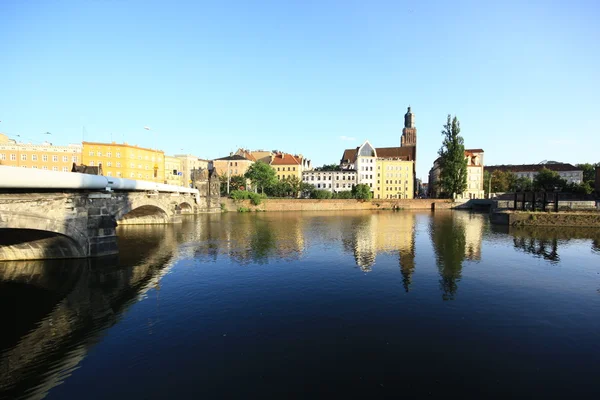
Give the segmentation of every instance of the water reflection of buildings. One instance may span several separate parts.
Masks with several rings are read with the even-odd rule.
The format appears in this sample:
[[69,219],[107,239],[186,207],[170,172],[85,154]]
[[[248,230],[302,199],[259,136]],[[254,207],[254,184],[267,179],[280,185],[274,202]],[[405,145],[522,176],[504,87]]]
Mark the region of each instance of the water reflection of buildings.
[[[155,287],[160,277],[170,268],[177,243],[171,230],[165,227],[129,226],[119,232],[119,246],[121,250],[119,257],[92,259],[35,261],[20,262],[0,262],[0,295],[8,295],[10,301],[1,301],[2,325],[11,327],[10,331],[3,330],[0,334],[0,393],[10,398],[19,398],[25,394],[29,398],[43,398],[51,388],[62,382],[81,361],[103,331],[113,325],[124,311],[149,289]],[[9,303],[11,310],[4,309]]]
[[305,219],[299,214],[280,213],[258,214],[247,214],[202,215],[198,217],[195,223],[196,228],[193,240],[182,248],[183,252],[192,249],[194,255],[202,259],[207,257],[211,260],[216,260],[219,254],[227,255],[233,260],[241,264],[255,263],[260,264],[267,263],[271,257],[286,260],[298,259],[302,254],[305,246],[303,228]]
[[400,268],[403,278],[403,283],[405,290],[409,290],[415,267],[415,225],[416,215],[412,213],[398,213],[383,212],[361,215],[353,218],[350,231],[346,233],[345,247],[353,252],[358,267],[365,272],[371,271],[375,262],[378,253],[398,253]]

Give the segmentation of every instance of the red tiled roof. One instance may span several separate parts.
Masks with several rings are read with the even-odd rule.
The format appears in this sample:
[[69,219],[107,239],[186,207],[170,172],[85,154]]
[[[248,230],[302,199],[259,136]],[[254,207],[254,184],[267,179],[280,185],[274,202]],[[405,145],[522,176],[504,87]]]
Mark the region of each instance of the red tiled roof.
[[468,153],[472,154],[473,153],[484,153],[484,150],[480,149],[465,149],[465,154]]
[[300,165],[301,163],[297,158],[290,154],[286,153],[281,153],[273,156],[273,158],[271,162],[271,165]]
[[[409,161],[415,160],[416,147],[410,146],[406,147],[398,147],[376,148],[377,157],[386,158],[400,158]],[[343,154],[342,161],[350,161],[355,160],[358,149],[358,147],[354,149],[346,149]]]

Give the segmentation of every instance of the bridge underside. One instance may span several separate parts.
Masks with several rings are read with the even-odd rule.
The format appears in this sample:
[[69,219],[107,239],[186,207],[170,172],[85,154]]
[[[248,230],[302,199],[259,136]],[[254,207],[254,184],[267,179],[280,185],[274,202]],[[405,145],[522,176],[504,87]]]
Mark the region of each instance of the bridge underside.
[[82,249],[80,245],[70,238],[60,234],[46,231],[30,229],[0,229],[0,260],[24,260],[47,259],[81,258],[87,256],[85,249]]

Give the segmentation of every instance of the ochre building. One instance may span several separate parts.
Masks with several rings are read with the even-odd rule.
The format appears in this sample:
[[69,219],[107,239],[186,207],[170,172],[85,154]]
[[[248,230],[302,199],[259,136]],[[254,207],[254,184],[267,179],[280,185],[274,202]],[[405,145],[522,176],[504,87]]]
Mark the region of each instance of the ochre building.
[[83,164],[90,166],[97,166],[102,163],[103,175],[138,180],[153,181],[159,183],[164,183],[165,179],[165,165],[164,152],[160,150],[150,149],[127,144],[128,143],[119,144],[114,142],[110,143],[83,142],[83,148],[82,152]]

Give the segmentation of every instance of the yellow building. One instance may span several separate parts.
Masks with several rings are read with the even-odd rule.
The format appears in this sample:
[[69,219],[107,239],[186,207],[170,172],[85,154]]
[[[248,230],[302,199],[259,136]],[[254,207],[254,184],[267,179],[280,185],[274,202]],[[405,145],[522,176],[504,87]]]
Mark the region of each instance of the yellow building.
[[277,178],[280,180],[290,177],[295,177],[299,180],[302,180],[303,163],[301,162],[303,161],[301,157],[292,155],[287,153],[278,153],[272,157],[270,164],[273,169],[275,170]]
[[180,186],[184,186],[184,180],[182,168],[182,161],[180,158],[172,156],[165,156],[165,173],[166,177],[165,182],[170,185]]
[[414,161],[409,161],[398,158],[377,158],[376,162],[377,178],[377,182],[375,186],[374,199],[410,199],[414,198]]
[[5,134],[0,134],[0,165],[37,169],[66,172],[70,172],[72,168],[73,162],[79,164],[82,159],[82,146],[78,144],[73,144],[65,146],[56,146],[51,143],[46,142],[41,144],[19,143],[14,140],[10,139]]
[[82,156],[84,165],[95,166],[102,165],[104,175],[130,179],[150,181],[160,183],[164,183],[165,177],[165,165],[164,152],[159,150],[143,148],[125,143],[119,144],[115,142],[109,143],[83,142],[83,147]]

